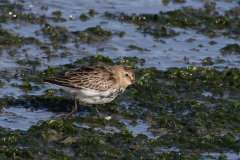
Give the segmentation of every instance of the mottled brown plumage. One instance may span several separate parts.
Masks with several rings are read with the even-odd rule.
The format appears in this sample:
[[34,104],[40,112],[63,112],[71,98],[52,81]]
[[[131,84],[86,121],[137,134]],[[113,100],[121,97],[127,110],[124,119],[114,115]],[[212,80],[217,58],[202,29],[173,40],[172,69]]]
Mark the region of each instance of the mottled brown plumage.
[[115,83],[116,83],[114,76],[109,68],[109,66],[95,66],[91,67],[81,67],[75,70],[70,72],[66,72],[65,75],[61,76],[61,75],[54,76],[53,79],[55,79],[55,82],[59,85],[76,88],[82,88],[82,87],[86,88],[93,89],[101,91],[105,91],[109,89]]

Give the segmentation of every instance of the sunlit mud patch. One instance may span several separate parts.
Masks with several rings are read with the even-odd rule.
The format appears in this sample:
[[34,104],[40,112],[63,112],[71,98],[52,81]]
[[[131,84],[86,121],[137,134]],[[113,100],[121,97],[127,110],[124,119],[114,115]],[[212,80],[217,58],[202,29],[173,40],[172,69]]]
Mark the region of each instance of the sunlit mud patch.
[[[139,135],[145,135],[149,138],[147,139],[156,139],[160,136],[153,136],[152,133],[147,129],[151,126],[141,121],[143,120],[138,119],[136,125],[132,125],[132,121],[131,120],[121,119],[123,120],[119,120],[119,122],[123,122],[126,126],[127,127],[123,129],[125,130],[126,129],[130,131],[133,135],[135,137],[137,137]],[[97,127],[93,125],[93,126],[86,124],[72,123],[75,125],[79,127],[90,128],[94,129],[95,130],[100,130],[105,133],[109,133],[120,132],[121,130],[115,127],[107,126],[101,127]]]
[[222,153],[210,152],[209,153],[205,153],[201,154],[206,157],[204,158],[207,160],[219,158],[217,159],[239,159],[240,156],[239,153],[231,152],[227,152],[220,154]]
[[201,94],[207,97],[208,96],[212,96],[212,93],[210,92],[204,92]]
[[17,108],[11,107],[7,109],[3,107],[2,112],[0,118],[1,127],[4,127],[9,128],[13,130],[18,129],[27,131],[25,130],[27,130],[31,127],[30,126],[34,125],[40,120],[45,120],[52,119],[50,118],[54,115],[52,112],[48,112],[44,110],[37,110],[37,111],[24,108]]
[[[107,126],[103,128],[101,127],[93,127],[94,130],[100,130],[105,133],[109,133],[120,132],[121,130],[114,127],[108,126]],[[77,123],[72,123],[75,125],[79,127],[90,128],[91,128],[89,125],[83,124],[82,125]]]
[[152,135],[152,133],[148,131],[148,128],[151,126],[145,123],[141,120],[139,119],[138,118],[137,123],[136,125],[132,125],[132,121],[128,120],[124,120],[123,118],[122,122],[126,124],[127,129],[131,132],[132,132],[133,136],[135,137],[139,135],[140,134],[146,135],[149,139],[156,139],[160,136],[156,136],[156,137]]

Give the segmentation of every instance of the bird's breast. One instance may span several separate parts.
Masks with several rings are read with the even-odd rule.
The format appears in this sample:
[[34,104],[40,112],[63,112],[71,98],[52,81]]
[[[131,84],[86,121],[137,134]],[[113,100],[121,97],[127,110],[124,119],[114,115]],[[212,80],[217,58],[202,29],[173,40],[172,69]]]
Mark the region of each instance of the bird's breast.
[[119,91],[119,89],[113,89],[109,90],[111,89],[105,91],[101,91],[90,89],[83,89],[77,94],[77,98],[83,102],[85,103],[92,104],[100,104],[107,103],[111,101],[116,98],[116,96],[120,94],[121,93],[123,92]]

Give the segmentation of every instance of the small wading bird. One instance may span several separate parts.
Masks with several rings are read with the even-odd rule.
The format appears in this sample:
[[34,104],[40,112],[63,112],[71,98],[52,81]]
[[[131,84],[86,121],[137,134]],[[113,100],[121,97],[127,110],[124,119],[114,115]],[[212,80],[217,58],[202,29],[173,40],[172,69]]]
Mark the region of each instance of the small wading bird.
[[137,84],[135,82],[135,74],[132,69],[126,66],[117,65],[115,66],[99,66],[85,67],[81,67],[75,70],[68,72],[63,75],[57,75],[49,80],[45,80],[42,82],[53,84],[59,87],[69,94],[74,95],[75,105],[74,109],[68,114],[66,118],[70,117],[73,114],[77,111],[77,98],[83,102],[88,104],[92,104],[93,107],[98,114],[101,119],[101,115],[97,109],[96,104],[101,104],[109,102],[113,100],[118,95],[124,92],[129,85],[133,85],[141,94],[145,99],[146,97],[141,91]]

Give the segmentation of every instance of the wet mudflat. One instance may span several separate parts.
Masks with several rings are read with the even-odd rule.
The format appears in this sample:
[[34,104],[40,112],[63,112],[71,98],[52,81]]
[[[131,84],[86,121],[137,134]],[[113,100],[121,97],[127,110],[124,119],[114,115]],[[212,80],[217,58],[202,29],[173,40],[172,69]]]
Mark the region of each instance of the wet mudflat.
[[[239,1],[181,1],[177,0],[149,1],[71,1],[43,1],[39,2],[27,1],[0,1],[0,103],[1,109],[0,116],[0,159],[157,159],[239,159],[240,139],[240,100],[239,96],[240,82],[239,58],[240,52],[240,17]],[[144,100],[136,89],[130,87],[112,102],[98,106],[100,112],[104,115],[112,116],[112,120],[99,119],[92,107],[79,104],[78,112],[71,118],[67,120],[63,119],[71,110],[74,105],[72,97],[66,94],[56,86],[41,83],[43,79],[83,66],[100,65],[120,65],[132,66],[136,74],[137,82],[146,94],[149,100]]]

